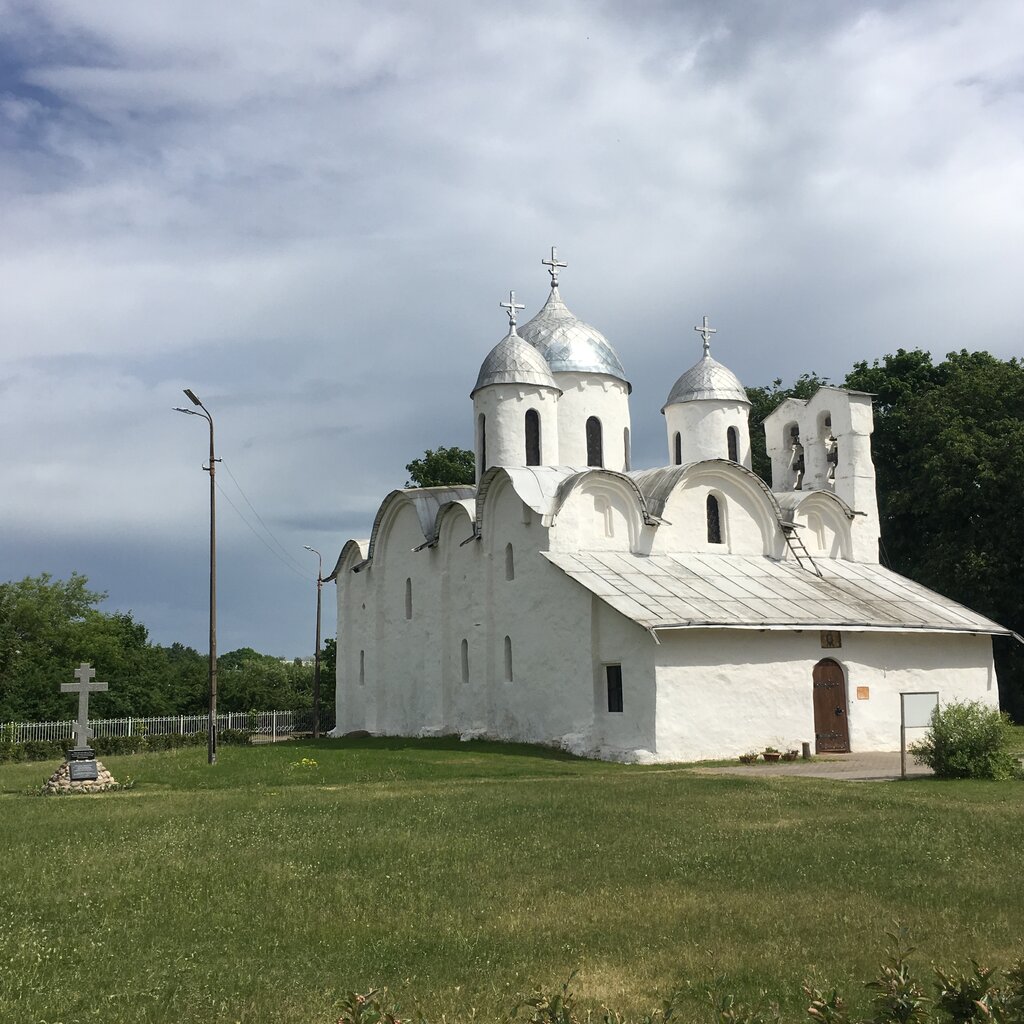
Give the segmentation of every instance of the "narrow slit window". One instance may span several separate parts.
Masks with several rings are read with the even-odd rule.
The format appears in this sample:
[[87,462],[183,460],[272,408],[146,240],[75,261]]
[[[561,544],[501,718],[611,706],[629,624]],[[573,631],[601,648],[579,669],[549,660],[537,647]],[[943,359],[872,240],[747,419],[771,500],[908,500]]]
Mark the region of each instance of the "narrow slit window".
[[514,553],[512,543],[506,544],[505,555],[505,577],[507,581],[515,580]]
[[682,460],[681,436],[680,432],[675,432],[673,439],[673,457],[675,465],[682,465]]
[[405,618],[408,620],[412,618],[413,603],[412,600],[412,587],[411,578],[407,578],[405,582]]
[[487,462],[486,427],[486,416],[481,413],[478,418],[478,426],[480,461],[480,474],[482,475],[488,467]]
[[360,650],[359,655],[359,685],[361,686],[365,685],[365,650]]
[[627,473],[631,469],[630,432],[629,426],[624,427],[624,468]]
[[706,502],[707,536],[708,543],[715,544],[722,544],[722,538],[720,507],[718,499],[713,495],[709,494]]
[[531,466],[539,466],[541,462],[541,452],[540,421],[538,411],[530,408],[525,414],[525,433],[526,465]]
[[597,417],[591,416],[586,423],[587,463],[589,467],[603,467],[603,449],[602,424]]
[[505,682],[513,682],[512,644],[510,637],[507,634],[504,639],[504,664]]
[[736,427],[730,426],[727,431],[728,459],[734,462],[739,462],[739,444],[738,431]]
[[463,685],[469,683],[469,661],[468,640],[464,638],[461,642],[461,677]]
[[607,699],[607,708],[609,713],[623,713],[623,693],[621,664],[610,664],[605,667],[606,673]]

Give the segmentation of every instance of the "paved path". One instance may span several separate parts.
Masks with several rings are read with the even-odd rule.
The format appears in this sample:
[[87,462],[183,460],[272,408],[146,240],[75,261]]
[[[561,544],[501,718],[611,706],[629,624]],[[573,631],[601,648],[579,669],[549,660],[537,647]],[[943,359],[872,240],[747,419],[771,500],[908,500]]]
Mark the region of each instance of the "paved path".
[[[712,774],[748,775],[752,777],[771,776],[794,776],[824,778],[849,781],[879,781],[900,779],[900,751],[880,752],[820,755],[809,761],[780,762],[775,764],[758,763],[751,765],[736,764],[732,766],[702,767],[693,770],[698,773]],[[915,763],[908,753],[907,762],[907,777],[919,777],[932,774],[930,768]]]

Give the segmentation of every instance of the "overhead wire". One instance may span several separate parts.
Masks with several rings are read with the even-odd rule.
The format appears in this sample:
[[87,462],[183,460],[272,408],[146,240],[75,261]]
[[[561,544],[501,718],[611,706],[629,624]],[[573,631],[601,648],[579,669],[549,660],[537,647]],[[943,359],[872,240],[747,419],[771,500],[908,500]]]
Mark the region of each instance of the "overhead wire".
[[309,575],[302,572],[280,555],[253,526],[229,496],[219,482],[216,482],[217,489],[228,503],[235,511],[239,517],[271,554],[293,573],[305,582],[309,581]]
[[268,536],[296,571],[306,575],[300,563],[293,557],[270,529],[257,511],[225,461],[221,459],[221,463],[244,500]]

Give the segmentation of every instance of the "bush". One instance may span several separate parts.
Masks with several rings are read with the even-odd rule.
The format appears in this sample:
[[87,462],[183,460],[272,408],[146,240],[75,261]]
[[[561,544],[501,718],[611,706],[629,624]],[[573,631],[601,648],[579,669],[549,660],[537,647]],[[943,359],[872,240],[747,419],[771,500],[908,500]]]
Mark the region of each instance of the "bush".
[[1016,764],[1010,750],[1009,717],[996,709],[976,701],[954,702],[936,707],[933,713],[930,727],[925,739],[911,746],[910,751],[917,762],[925,764],[940,778],[1005,779],[1013,776]]
[[221,729],[217,735],[219,744],[224,745],[249,745],[251,738],[251,731],[240,729]]

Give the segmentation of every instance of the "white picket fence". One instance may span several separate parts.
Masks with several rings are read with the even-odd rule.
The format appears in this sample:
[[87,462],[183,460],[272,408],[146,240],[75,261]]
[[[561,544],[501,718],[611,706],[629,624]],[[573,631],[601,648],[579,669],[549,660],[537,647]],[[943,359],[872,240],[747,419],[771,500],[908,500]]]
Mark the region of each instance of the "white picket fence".
[[[295,711],[226,712],[217,716],[217,730],[230,729],[246,730],[274,741],[300,733],[312,733],[313,713],[311,709]],[[136,717],[90,720],[89,724],[95,736],[126,736],[176,733],[183,734],[206,733],[210,716],[204,714],[155,717]],[[42,722],[12,722],[0,723],[0,741],[23,742],[30,740],[63,740],[73,738],[75,726],[73,719]],[[335,725],[330,712],[321,710],[320,730],[323,735]]]

